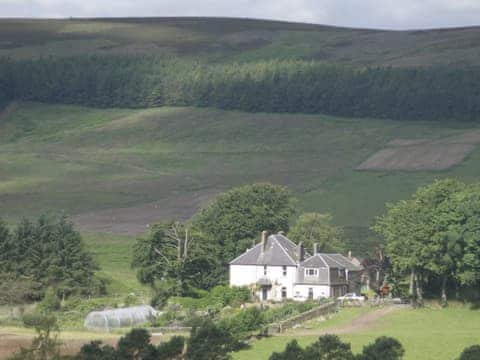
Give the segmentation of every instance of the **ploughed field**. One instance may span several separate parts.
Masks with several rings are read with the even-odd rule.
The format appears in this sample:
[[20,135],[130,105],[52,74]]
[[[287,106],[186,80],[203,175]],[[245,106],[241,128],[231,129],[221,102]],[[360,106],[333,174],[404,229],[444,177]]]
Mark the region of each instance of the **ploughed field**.
[[151,224],[162,219],[187,219],[202,205],[217,193],[238,185],[260,181],[267,181],[288,186],[300,201],[300,207],[306,211],[331,212],[336,222],[359,236],[369,236],[367,229],[374,216],[383,213],[385,202],[406,198],[420,185],[441,177],[454,176],[466,181],[477,180],[480,173],[480,153],[477,147],[479,129],[470,123],[388,121],[371,119],[350,119],[319,115],[247,113],[209,109],[163,107],[141,110],[117,109],[96,109],[74,106],[19,102],[11,104],[0,118],[0,215],[8,221],[15,221],[24,216],[33,216],[43,211],[62,211],[73,216],[80,228],[87,231],[134,235],[147,231]]

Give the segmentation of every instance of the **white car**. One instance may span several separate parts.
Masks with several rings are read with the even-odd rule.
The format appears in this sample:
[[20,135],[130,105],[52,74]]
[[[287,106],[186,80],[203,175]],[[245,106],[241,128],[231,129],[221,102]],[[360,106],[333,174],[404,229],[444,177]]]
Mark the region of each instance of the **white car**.
[[356,293],[346,293],[345,295],[337,298],[338,301],[343,301],[341,302],[348,301],[365,301],[365,297],[361,295],[357,295]]

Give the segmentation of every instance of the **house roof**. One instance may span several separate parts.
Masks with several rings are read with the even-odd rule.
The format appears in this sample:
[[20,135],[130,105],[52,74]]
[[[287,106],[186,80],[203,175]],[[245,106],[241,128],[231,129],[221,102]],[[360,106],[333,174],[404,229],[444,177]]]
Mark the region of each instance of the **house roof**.
[[[313,257],[319,257],[331,268],[342,268],[346,269],[350,271],[359,271],[363,269],[362,267],[355,264],[350,259],[346,257],[341,254],[335,253],[329,254],[331,253],[319,253]],[[309,260],[311,259],[306,259]]]
[[259,243],[229,263],[232,265],[255,265],[286,266],[296,266],[300,264],[303,267],[328,268],[337,268],[346,269],[350,271],[359,271],[363,268],[356,264],[346,257],[340,254],[335,254],[319,253],[312,256],[305,251],[304,254],[305,261],[300,261],[298,251],[298,245],[282,234],[269,235],[266,240],[265,251],[262,251],[262,243]]
[[[275,234],[268,237],[266,241],[265,251],[262,252],[262,243],[257,244],[252,248],[248,250],[237,258],[230,262],[230,265],[259,265],[282,266],[296,266],[298,263],[298,246],[282,234]],[[310,256],[306,252],[304,256]]]

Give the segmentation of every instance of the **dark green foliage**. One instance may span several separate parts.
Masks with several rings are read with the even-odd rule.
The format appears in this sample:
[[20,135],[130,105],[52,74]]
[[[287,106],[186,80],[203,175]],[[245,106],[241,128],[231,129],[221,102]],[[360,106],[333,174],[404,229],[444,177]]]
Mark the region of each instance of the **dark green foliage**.
[[0,59],[0,104],[13,99],[76,104],[103,107],[141,107],[167,105],[180,105],[207,106],[256,112],[286,112],[323,113],[342,116],[432,120],[447,119],[476,120],[480,109],[480,73],[476,67],[368,68],[355,69],[347,66],[337,66],[311,61],[277,61],[236,64],[204,64],[172,57],[134,56],[80,56],[72,58],[49,58],[16,62]]
[[126,335],[120,339],[117,345],[117,358],[122,360],[145,359],[154,359],[155,348],[150,342],[151,337],[148,331],[144,329],[133,329]]
[[102,345],[102,341],[92,341],[91,343],[83,345],[79,353],[77,354],[76,359],[81,360],[117,360],[116,350],[112,347],[108,345]]
[[251,297],[251,291],[246,287],[238,287],[234,286],[232,287],[225,285],[219,285],[213,288],[212,288],[208,295],[209,301],[213,304],[218,304],[222,306],[222,307],[230,305],[231,306],[238,306],[249,301]]
[[151,336],[147,330],[143,329],[134,329],[121,338],[115,348],[108,345],[104,345],[99,341],[94,341],[83,346],[75,359],[82,360],[173,360],[178,358],[182,354],[185,342],[184,338],[180,336],[174,336],[168,342],[162,343],[155,347],[151,342]]
[[352,355],[350,344],[344,343],[340,340],[338,336],[334,335],[324,335],[319,338],[316,342],[306,348],[304,358],[306,360],[353,360],[354,358],[353,353]]
[[265,324],[265,317],[263,312],[259,308],[255,307],[251,307],[240,312],[233,317],[225,321],[225,325],[234,333],[243,334],[252,331],[260,329],[261,326]]
[[220,252],[225,265],[241,253],[246,247],[251,246],[252,239],[259,239],[260,233],[264,230],[275,232],[288,230],[289,221],[295,212],[295,201],[289,191],[283,187],[266,183],[249,185],[236,188],[220,195],[207,207],[200,212],[194,220],[194,226],[200,230],[210,240],[214,242]]
[[189,360],[221,360],[230,359],[228,353],[238,348],[239,346],[238,342],[230,331],[226,328],[216,324],[210,320],[202,320],[193,326],[188,343],[186,358]]
[[173,294],[180,296],[186,295],[191,288],[209,289],[219,280],[215,276],[214,270],[218,267],[212,248],[199,232],[191,231],[184,225],[178,222],[156,224],[147,238],[137,240],[134,249],[132,266],[138,268],[137,276],[140,281],[153,287],[157,292],[154,298],[156,304],[161,304]]
[[60,309],[60,300],[59,300],[55,291],[53,288],[48,288],[43,299],[39,304],[37,308],[40,312],[47,313],[45,314],[51,313]]
[[359,360],[398,360],[402,359],[405,352],[400,342],[394,338],[382,336],[378,338],[371,344],[365,346]]
[[458,360],[476,360],[480,359],[480,345],[475,345],[464,349]]
[[157,360],[166,360],[173,359],[183,352],[185,344],[185,338],[181,336],[173,336],[168,342],[162,343],[158,345],[157,350]]
[[342,342],[337,335],[323,335],[315,342],[303,350],[295,340],[289,343],[284,351],[280,353],[273,353],[269,360],[401,360],[404,354],[404,350],[402,346],[396,339],[387,337],[380,337],[376,339],[374,343],[365,346],[362,353],[356,356],[352,353],[350,344]]
[[284,351],[280,353],[275,352],[271,355],[269,359],[272,360],[301,360],[305,359],[305,354],[303,349],[299,346],[297,341],[296,340],[292,340],[292,341],[288,343]]
[[344,343],[335,335],[324,335],[311,345],[304,349],[300,348],[295,340],[288,344],[284,352],[280,353],[273,353],[270,358],[270,360],[354,360],[355,358],[350,348],[350,344]]
[[45,290],[48,286],[56,289],[57,296],[64,297],[74,294],[90,295],[104,293],[104,284],[93,275],[97,267],[92,258],[86,251],[80,234],[74,230],[73,225],[64,217],[50,217],[43,214],[35,223],[25,219],[18,225],[12,233],[6,236],[3,230],[0,240],[0,273],[18,280],[28,279],[33,287],[32,292],[40,283],[40,288]]

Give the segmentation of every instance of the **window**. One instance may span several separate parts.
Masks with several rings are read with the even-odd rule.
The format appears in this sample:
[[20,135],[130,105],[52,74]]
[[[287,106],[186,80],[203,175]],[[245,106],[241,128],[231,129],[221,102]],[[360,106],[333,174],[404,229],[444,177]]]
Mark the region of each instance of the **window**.
[[282,266],[283,274],[283,276],[287,276],[287,266]]
[[282,287],[281,290],[281,295],[282,299],[286,299],[287,297],[287,291],[286,287]]
[[267,275],[267,265],[264,265],[264,275]]
[[338,277],[341,278],[345,278],[345,270],[343,269],[338,269]]
[[306,268],[305,271],[305,276],[318,276],[318,269],[312,268]]

